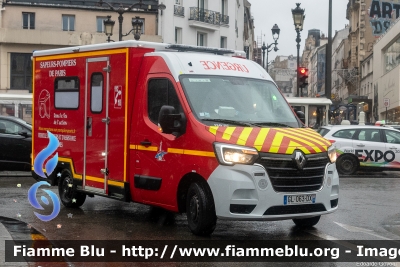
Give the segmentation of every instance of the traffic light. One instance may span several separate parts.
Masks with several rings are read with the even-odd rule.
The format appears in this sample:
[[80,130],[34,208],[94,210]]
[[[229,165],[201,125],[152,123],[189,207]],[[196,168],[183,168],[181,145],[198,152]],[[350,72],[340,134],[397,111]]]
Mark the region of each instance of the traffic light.
[[304,67],[299,67],[298,70],[299,83],[299,87],[302,88],[306,87],[308,84],[308,79],[307,81],[308,75],[308,69]]

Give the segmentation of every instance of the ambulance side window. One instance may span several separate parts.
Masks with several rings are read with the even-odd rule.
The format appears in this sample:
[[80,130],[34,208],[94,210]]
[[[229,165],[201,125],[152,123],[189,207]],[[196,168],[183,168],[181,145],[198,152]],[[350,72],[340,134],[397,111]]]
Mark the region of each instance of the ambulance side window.
[[55,98],[54,102],[55,108],[60,109],[77,109],[79,106],[79,77],[60,77],[55,79],[55,83],[54,87],[55,91]]
[[183,112],[183,110],[173,85],[168,79],[151,79],[148,84],[148,114],[149,118],[153,123],[158,124],[158,119],[160,110],[163,105],[168,105],[172,106],[176,109],[177,113]]
[[91,111],[93,113],[100,113],[102,112],[103,104],[103,74],[101,73],[93,73],[91,79],[91,93],[90,95],[91,99],[90,98]]

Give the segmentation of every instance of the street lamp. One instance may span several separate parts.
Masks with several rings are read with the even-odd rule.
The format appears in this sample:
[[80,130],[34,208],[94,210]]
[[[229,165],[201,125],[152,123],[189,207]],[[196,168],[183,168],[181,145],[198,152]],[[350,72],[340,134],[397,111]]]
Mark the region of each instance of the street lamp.
[[[268,53],[274,50],[275,52],[279,50],[277,47],[277,41],[279,38],[280,30],[277,24],[276,24],[271,28],[273,39],[274,39],[274,43],[272,43],[269,45],[265,45],[265,42],[264,42],[262,47],[261,47],[263,55],[263,60],[262,65],[264,69],[265,67],[265,51],[267,51],[267,58],[266,62],[267,62],[266,70],[268,73]],[[273,49],[272,46],[272,45],[274,45]]]
[[[137,16],[136,16],[134,20],[132,20],[132,27],[133,27],[131,31],[133,30],[134,32],[134,38],[135,40],[139,40],[140,38],[142,28],[143,24],[143,21],[139,19],[141,18]],[[128,35],[130,33],[129,31]]]
[[109,38],[111,37],[113,33],[113,29],[115,22],[116,21],[110,20],[111,16],[107,16],[107,20],[105,20],[103,21],[104,25],[104,29],[105,33],[108,38],[107,42],[114,41]]
[[[306,10],[300,8],[300,3],[296,3],[296,8],[292,10],[293,19],[295,27],[296,33],[297,31],[297,36],[296,40],[297,44],[297,68],[299,67],[300,63],[300,54],[299,56],[300,44],[301,40],[300,35],[300,31],[304,30],[303,29],[303,25],[305,17],[304,11]],[[300,96],[299,87],[299,73],[297,70],[297,95]]]
[[[128,35],[132,30],[128,32],[128,33],[124,35],[122,34],[122,30],[123,14],[130,11],[134,8],[137,7],[141,10],[143,6],[147,9],[152,9],[151,5],[147,5],[143,3],[143,0],[139,0],[139,2],[135,3],[130,6],[125,8],[121,3],[118,8],[116,8],[111,4],[102,0],[100,0],[98,4],[100,5],[98,6],[102,6],[103,3],[109,6],[111,10],[116,12],[120,15],[118,16],[119,28],[119,41],[122,41],[122,37]],[[160,10],[165,10],[166,6],[162,3],[156,7]]]

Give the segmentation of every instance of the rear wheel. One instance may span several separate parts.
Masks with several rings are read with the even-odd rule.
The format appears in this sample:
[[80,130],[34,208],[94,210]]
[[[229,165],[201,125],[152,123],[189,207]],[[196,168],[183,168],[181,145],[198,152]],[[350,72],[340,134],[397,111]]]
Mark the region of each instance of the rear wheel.
[[86,194],[82,193],[76,191],[76,187],[73,184],[73,179],[71,174],[69,170],[63,170],[60,178],[58,184],[59,193],[60,199],[64,206],[67,207],[75,208],[80,207],[84,203],[86,198]]
[[351,155],[343,155],[339,157],[336,163],[339,174],[348,175],[350,175],[355,174],[359,167],[359,163],[355,157]]
[[293,219],[293,221],[297,226],[305,228],[314,226],[315,225],[319,222],[321,216],[315,216],[315,217],[300,219]]
[[205,184],[196,182],[191,184],[188,190],[187,198],[186,203],[186,210],[189,229],[196,235],[204,236],[209,235],[213,232],[216,226],[216,222],[217,220],[214,203],[212,194],[209,188]]

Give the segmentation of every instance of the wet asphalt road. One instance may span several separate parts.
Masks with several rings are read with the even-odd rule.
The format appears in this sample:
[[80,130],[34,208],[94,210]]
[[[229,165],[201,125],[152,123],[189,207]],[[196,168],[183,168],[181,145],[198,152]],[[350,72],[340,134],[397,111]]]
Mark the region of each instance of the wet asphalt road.
[[[346,176],[340,176],[340,191],[339,208],[335,213],[323,216],[314,229],[302,230],[295,227],[292,221],[260,222],[218,221],[216,230],[210,238],[203,238],[192,235],[188,229],[185,215],[180,214],[176,215],[140,204],[122,202],[101,197],[87,198],[85,204],[79,209],[68,209],[62,206],[58,217],[49,222],[42,222],[33,214],[35,210],[30,204],[27,198],[28,189],[36,182],[31,177],[0,177],[0,216],[17,219],[33,227],[50,240],[211,240],[237,240],[241,239],[252,240],[346,240],[353,244],[357,240],[400,240],[400,172],[383,172],[379,173],[360,173],[352,177]],[[42,264],[42,266],[160,266],[160,263],[119,263],[71,263],[67,264]],[[200,263],[196,264],[190,263],[163,263],[162,266],[195,266],[214,266],[243,266],[243,263]],[[301,266],[361,266],[354,263],[303,263]],[[277,263],[272,266],[300,266],[295,264]],[[251,266],[260,266],[273,265],[264,263],[252,263]],[[37,212],[47,214],[51,213],[52,208]],[[18,233],[14,233],[13,238],[18,238]],[[51,190],[58,194],[56,187]],[[39,266],[33,263],[29,266]]]

